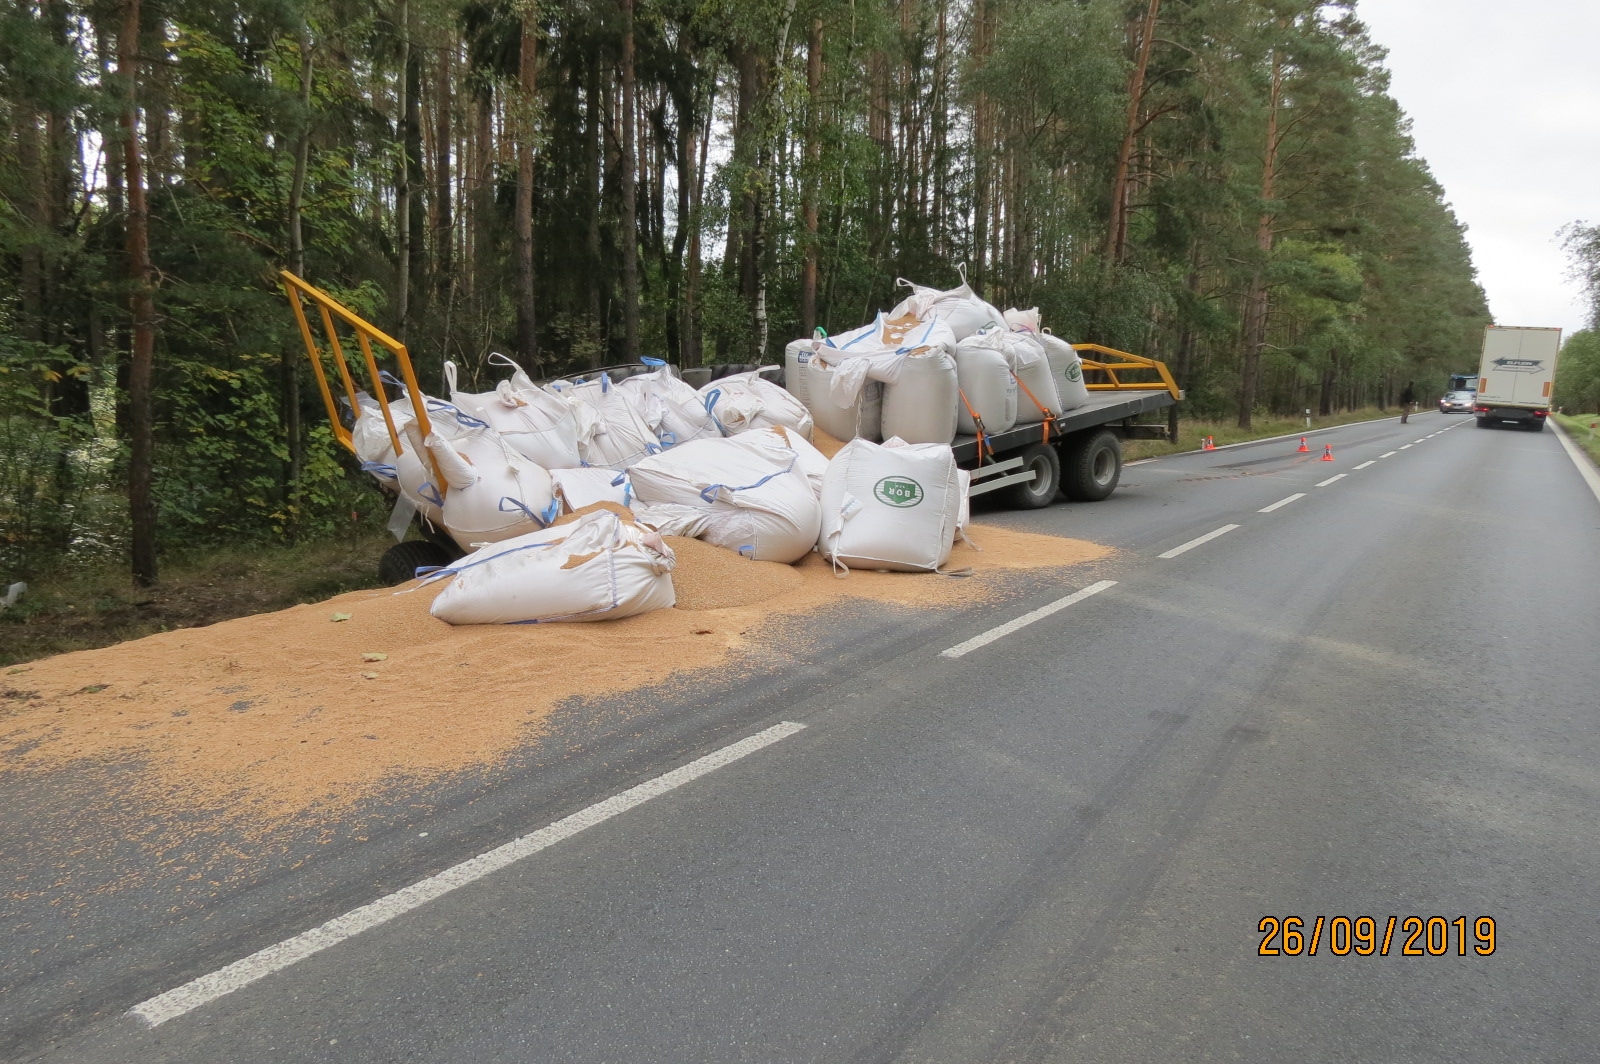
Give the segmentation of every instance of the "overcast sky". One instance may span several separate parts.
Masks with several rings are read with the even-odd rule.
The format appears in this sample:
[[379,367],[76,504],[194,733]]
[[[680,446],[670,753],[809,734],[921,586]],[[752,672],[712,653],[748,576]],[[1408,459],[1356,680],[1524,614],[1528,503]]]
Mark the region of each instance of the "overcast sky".
[[1600,36],[1600,0],[1358,0],[1357,11],[1376,42],[1388,49],[1393,96],[1412,120],[1417,153],[1427,161],[1466,231],[1478,275],[1498,325],[1561,326],[1567,335],[1584,324],[1585,312],[1578,288],[1566,278],[1568,261],[1554,233],[1563,225],[1578,219],[1600,224],[1600,64],[1589,59]]

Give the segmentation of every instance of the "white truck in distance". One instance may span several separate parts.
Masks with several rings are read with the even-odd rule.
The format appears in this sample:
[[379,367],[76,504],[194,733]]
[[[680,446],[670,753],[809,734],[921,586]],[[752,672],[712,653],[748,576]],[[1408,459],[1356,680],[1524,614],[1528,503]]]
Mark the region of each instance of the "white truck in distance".
[[1501,422],[1513,422],[1535,431],[1543,430],[1547,418],[1561,337],[1560,328],[1488,326],[1485,332],[1474,411],[1478,428],[1490,428]]

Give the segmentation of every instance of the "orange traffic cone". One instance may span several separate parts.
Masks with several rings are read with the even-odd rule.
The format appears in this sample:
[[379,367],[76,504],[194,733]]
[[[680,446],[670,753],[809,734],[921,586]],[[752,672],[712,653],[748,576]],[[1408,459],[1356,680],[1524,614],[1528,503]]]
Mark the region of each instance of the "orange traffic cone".
[[1302,453],[1310,451],[1306,437],[1301,437],[1298,452]]
[[1204,438],[1201,450],[1214,450],[1215,448],[1213,440],[1213,437],[1208,435]]
[[1331,450],[1331,444],[1325,444],[1324,452],[1319,461],[1332,462],[1335,460]]

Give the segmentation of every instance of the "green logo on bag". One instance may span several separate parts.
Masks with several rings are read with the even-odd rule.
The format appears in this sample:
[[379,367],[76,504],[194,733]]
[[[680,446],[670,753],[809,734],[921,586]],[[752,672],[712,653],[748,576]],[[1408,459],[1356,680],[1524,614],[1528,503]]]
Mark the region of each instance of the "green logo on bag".
[[890,476],[882,479],[874,486],[873,493],[876,498],[887,505],[903,508],[915,506],[923,500],[924,494],[921,484],[907,477]]
[[1068,380],[1075,383],[1082,379],[1081,365],[1077,362],[1073,362],[1066,368],[1065,375]]

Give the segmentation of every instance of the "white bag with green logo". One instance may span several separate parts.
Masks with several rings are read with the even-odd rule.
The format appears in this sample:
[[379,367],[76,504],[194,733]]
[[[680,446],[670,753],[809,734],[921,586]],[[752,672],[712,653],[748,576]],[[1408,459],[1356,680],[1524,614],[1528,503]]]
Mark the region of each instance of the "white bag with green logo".
[[852,568],[904,571],[937,571],[949,558],[966,494],[951,448],[946,444],[907,444],[895,438],[882,445],[859,439],[847,443],[830,462],[821,487],[822,521],[818,550],[838,569]]
[[1071,344],[1045,330],[1033,336],[1045,350],[1062,410],[1071,410],[1085,405],[1089,400],[1089,393],[1084,381],[1081,358]]

